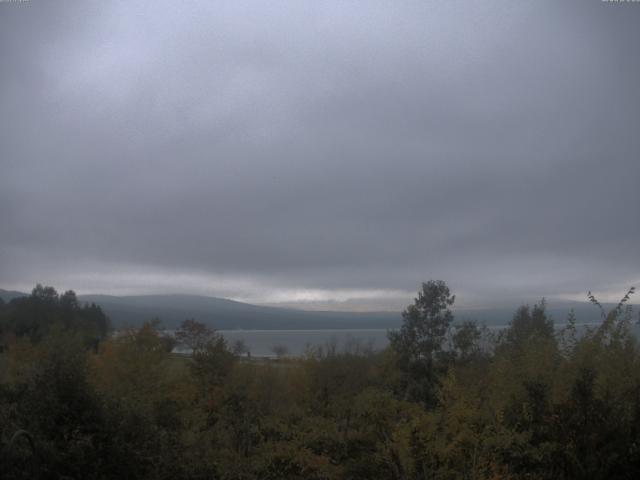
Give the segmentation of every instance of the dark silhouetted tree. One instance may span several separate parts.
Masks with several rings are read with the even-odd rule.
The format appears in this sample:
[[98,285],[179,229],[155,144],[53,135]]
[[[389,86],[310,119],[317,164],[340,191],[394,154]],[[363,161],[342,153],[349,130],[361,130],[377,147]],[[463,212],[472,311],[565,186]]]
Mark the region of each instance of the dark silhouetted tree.
[[388,336],[391,347],[397,356],[399,369],[405,374],[404,388],[406,397],[430,404],[434,403],[438,372],[445,368],[447,355],[443,349],[453,317],[450,307],[454,304],[455,299],[445,282],[440,280],[432,280],[423,284],[413,305],[408,306],[402,314],[403,323],[399,331],[389,331]]
[[518,308],[508,328],[504,333],[504,340],[509,344],[517,348],[524,346],[529,341],[534,338],[541,338],[550,339],[554,337],[554,327],[553,320],[549,318],[546,312],[546,303],[543,298],[540,303],[534,305],[532,309],[526,304]]

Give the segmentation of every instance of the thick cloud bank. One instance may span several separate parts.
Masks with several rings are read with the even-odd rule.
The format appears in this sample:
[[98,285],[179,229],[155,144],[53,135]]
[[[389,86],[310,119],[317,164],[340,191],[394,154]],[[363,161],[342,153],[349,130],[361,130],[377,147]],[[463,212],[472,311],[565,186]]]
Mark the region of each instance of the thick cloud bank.
[[200,2],[34,1],[0,4],[0,288],[27,288],[39,281],[90,293],[187,292],[224,296],[257,302],[357,308],[392,308],[408,302],[421,280],[443,278],[469,303],[550,295],[581,295],[587,290],[616,293],[640,279],[640,4],[592,1],[390,2]]

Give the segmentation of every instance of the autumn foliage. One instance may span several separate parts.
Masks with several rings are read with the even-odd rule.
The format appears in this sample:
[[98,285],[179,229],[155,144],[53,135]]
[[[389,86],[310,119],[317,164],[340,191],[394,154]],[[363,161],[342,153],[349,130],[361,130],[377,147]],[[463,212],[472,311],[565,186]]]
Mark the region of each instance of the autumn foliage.
[[[100,307],[78,305],[71,291],[59,296],[51,287],[37,287],[31,297],[0,305],[0,477],[5,478],[99,479],[116,478],[182,479],[573,479],[636,478],[640,473],[640,350],[631,330],[630,292],[611,313],[602,309],[602,325],[586,329],[571,315],[564,329],[555,328],[542,303],[517,310],[509,327],[495,334],[472,323],[456,323],[451,308],[455,299],[444,282],[425,282],[414,303],[405,310],[403,328],[390,333],[390,347],[380,352],[355,342],[343,349],[331,344],[310,348],[304,357],[261,362],[235,354],[218,333],[191,318],[171,338],[154,323],[111,333]],[[174,354],[176,341],[189,349],[190,354]]]

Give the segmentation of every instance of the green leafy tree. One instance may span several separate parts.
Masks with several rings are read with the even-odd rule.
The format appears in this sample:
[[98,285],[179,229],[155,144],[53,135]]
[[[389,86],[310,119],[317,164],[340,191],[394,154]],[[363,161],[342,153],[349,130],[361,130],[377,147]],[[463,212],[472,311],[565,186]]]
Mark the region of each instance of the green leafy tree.
[[222,336],[206,325],[191,318],[182,322],[175,335],[178,342],[190,348],[192,360],[191,367],[195,375],[199,379],[201,387],[205,390],[213,386],[220,386],[231,370],[236,360],[234,353],[229,349],[226,340]]
[[454,332],[452,336],[452,342],[453,350],[456,355],[458,360],[463,363],[469,362],[479,357],[484,354],[481,343],[483,332],[474,321],[466,321],[462,323],[454,326]]
[[206,325],[193,319],[186,319],[181,323],[179,327],[175,332],[175,340],[181,345],[193,350],[201,348],[209,342],[214,339],[216,335],[215,331],[210,328]]
[[402,314],[403,323],[399,331],[389,331],[388,336],[392,350],[396,353],[399,367],[405,374],[404,388],[406,397],[423,402],[427,404],[432,404],[436,401],[435,390],[438,375],[446,366],[447,353],[443,349],[453,319],[453,315],[450,308],[454,303],[455,299],[445,282],[440,280],[432,280],[423,284],[413,305],[408,306]]
[[550,339],[554,338],[554,325],[553,320],[546,314],[546,303],[543,298],[540,303],[536,304],[531,309],[528,304],[519,307],[510,323],[509,327],[505,330],[503,338],[506,343],[516,348],[521,348],[528,342],[535,338]]
[[10,334],[19,337],[26,337],[35,342],[39,342],[44,338],[54,329],[70,332],[81,336],[85,346],[96,348],[99,342],[105,339],[109,331],[109,320],[100,307],[94,304],[81,306],[78,301],[75,292],[70,290],[61,295],[52,287],[45,287],[39,284],[33,290],[30,296],[13,299],[8,305],[3,308],[4,312],[0,317],[0,331],[4,335]]

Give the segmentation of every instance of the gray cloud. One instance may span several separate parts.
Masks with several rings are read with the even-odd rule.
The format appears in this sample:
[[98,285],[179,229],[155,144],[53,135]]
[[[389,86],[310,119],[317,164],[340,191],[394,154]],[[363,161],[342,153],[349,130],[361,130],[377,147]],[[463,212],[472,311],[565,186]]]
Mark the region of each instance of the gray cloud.
[[24,286],[40,281],[91,291],[193,291],[258,301],[353,301],[373,304],[372,295],[405,300],[423,279],[444,278],[469,299],[575,294],[590,289],[608,292],[640,280],[638,207],[640,171],[640,56],[638,52],[640,6],[594,2],[365,2],[48,2],[0,3],[0,226],[0,287]]

